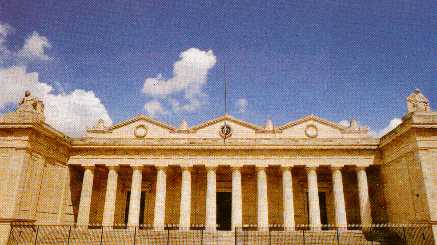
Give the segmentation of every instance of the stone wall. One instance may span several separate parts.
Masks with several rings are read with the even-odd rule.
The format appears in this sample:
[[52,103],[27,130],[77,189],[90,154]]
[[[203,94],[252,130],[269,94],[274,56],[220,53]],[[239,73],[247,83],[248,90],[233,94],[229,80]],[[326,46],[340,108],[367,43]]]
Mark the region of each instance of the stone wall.
[[427,202],[427,197],[423,181],[422,164],[417,157],[416,132],[410,131],[401,138],[395,139],[383,148],[383,152],[384,162],[382,166],[382,173],[385,190],[385,198],[387,202],[387,206],[388,218],[390,223],[415,223],[421,221],[429,220],[430,215]]

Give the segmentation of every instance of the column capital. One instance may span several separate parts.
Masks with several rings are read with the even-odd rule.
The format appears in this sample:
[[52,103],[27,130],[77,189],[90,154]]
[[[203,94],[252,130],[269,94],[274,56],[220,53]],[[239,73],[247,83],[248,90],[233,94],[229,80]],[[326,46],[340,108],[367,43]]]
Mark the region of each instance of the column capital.
[[218,166],[216,165],[207,165],[209,166],[205,166],[205,167],[207,171],[211,170],[216,171],[216,170]]
[[232,165],[230,166],[232,171],[241,171],[241,168],[244,166],[240,165]]
[[282,171],[285,171],[290,170],[295,166],[291,165],[281,165],[280,167]]
[[155,165],[155,168],[158,170],[162,170],[166,171],[166,170],[168,167],[168,165],[160,164],[159,165]]
[[341,170],[340,171],[342,170],[344,166],[342,165],[337,165],[335,166],[330,166],[331,171]]
[[365,171],[366,170],[368,166],[356,166],[355,170],[358,172],[359,171],[364,170]]
[[316,165],[309,165],[305,166],[305,169],[307,173],[313,170],[316,171],[318,170],[316,169],[320,166]]
[[136,164],[131,164],[130,167],[134,170],[143,170],[144,165]]
[[259,164],[261,165],[256,165],[255,167],[257,171],[264,170],[269,166],[265,164]]
[[94,170],[95,169],[95,165],[91,164],[82,164],[81,166],[85,169]]
[[120,167],[119,165],[115,165],[111,164],[112,165],[105,165],[108,169],[109,170],[113,170],[118,171]]
[[181,165],[180,167],[182,171],[190,171],[191,172],[193,166],[191,165]]

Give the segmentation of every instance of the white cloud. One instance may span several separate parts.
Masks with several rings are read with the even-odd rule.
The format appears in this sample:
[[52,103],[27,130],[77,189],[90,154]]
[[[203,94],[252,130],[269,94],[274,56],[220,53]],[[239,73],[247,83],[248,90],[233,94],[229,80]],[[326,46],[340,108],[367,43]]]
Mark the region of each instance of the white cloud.
[[400,124],[402,123],[402,119],[398,118],[393,118],[386,127],[376,132],[377,131],[372,131],[368,132],[371,133],[369,134],[375,137],[381,137],[383,136],[395,128]]
[[50,58],[45,52],[46,49],[51,48],[51,45],[46,37],[42,36],[37,32],[33,32],[25,41],[23,46],[21,50],[18,51],[17,55],[20,57],[31,60],[49,60]]
[[153,117],[158,115],[162,115],[167,114],[166,110],[163,108],[160,102],[156,100],[152,100],[144,105],[144,108],[147,113]]
[[[205,51],[195,48],[191,48],[180,53],[180,59],[173,64],[173,76],[166,80],[160,73],[156,77],[146,78],[144,82],[143,91],[144,94],[168,103],[174,112],[179,112],[186,111],[191,112],[196,110],[204,104],[208,96],[202,91],[203,87],[207,82],[208,71],[215,66],[216,60],[216,56],[214,55],[212,50]],[[183,94],[183,102],[178,99],[174,96],[181,93]]]
[[7,37],[9,34],[9,33],[13,31],[13,28],[7,24],[1,23],[0,24],[0,64],[4,62],[11,54],[11,53],[5,45]]
[[112,121],[105,107],[100,100],[94,93],[93,91],[86,91],[81,89],[77,89],[67,94],[60,94],[56,95],[52,94],[48,94],[44,100],[46,120],[48,124],[65,133],[72,136],[81,136],[87,128],[92,128],[99,119],[103,119],[106,124],[112,124]]
[[0,86],[3,90],[0,94],[0,108],[3,108],[5,105],[18,102],[23,96],[25,90],[30,90],[33,96],[41,98],[45,105],[45,109],[46,121],[57,129],[71,136],[79,136],[83,134],[86,128],[94,125],[98,119],[102,118],[108,124],[113,123],[105,107],[92,91],[86,91],[79,89],[72,91],[71,93],[53,94],[53,88],[46,83],[40,81],[37,72],[27,72],[25,67],[21,66],[15,66],[7,68],[0,68]]
[[239,98],[236,102],[236,106],[239,112],[242,113],[246,112],[248,104],[248,102],[246,98]]
[[0,94],[0,108],[1,108],[10,103],[18,102],[19,99],[23,96],[25,91],[28,90],[32,91],[33,95],[38,97],[43,98],[52,91],[52,87],[45,83],[39,81],[38,73],[34,72],[27,73],[25,66],[14,66],[12,67],[0,69],[0,86],[2,90]]
[[[108,114],[107,110],[98,97],[96,97],[93,91],[87,91],[78,89],[68,93],[53,94],[54,90],[52,86],[39,80],[39,74],[36,72],[27,72],[25,65],[14,65],[6,68],[0,68],[0,110],[10,103],[16,103],[23,97],[25,90],[30,90],[33,96],[41,98],[45,105],[45,114],[47,123],[53,126],[59,130],[71,136],[79,136],[83,134],[87,128],[94,126],[98,119],[102,119],[108,124],[112,124],[112,121]],[[47,60],[51,58],[45,54],[45,49],[52,47],[47,38],[34,32],[26,39],[22,49],[15,53],[7,49],[5,43],[7,36],[13,29],[9,25],[0,23],[0,64],[3,60],[10,59],[14,64],[27,60]]]

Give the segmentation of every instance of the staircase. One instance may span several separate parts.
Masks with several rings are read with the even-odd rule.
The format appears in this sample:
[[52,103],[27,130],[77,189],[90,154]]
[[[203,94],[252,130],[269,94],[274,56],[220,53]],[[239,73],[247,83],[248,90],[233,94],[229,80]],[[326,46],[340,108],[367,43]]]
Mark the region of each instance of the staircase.
[[276,231],[265,232],[259,231],[239,231],[236,233],[229,231],[224,231],[210,232],[199,230],[182,231],[174,230],[156,231],[145,229],[134,228],[130,229],[114,229],[110,228],[98,229],[88,229],[83,227],[65,226],[18,226],[13,228],[10,234],[8,244],[37,244],[52,245],[59,244],[114,245],[124,244],[127,245],[139,244],[152,245],[188,244],[211,245],[284,245],[288,244],[299,245],[308,245],[312,244],[317,245],[335,244],[344,245],[378,245],[382,243],[377,242],[367,241],[361,231],[347,231],[338,233],[335,231],[321,231],[317,232],[307,231],[292,231],[294,232]]

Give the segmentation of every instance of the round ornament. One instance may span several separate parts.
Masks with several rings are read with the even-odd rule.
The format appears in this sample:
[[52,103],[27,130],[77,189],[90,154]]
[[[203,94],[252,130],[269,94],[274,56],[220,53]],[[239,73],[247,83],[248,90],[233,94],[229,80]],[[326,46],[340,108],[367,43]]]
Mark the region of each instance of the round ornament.
[[147,134],[148,131],[145,125],[140,125],[136,127],[134,131],[134,135],[138,138],[144,138]]
[[227,139],[227,138],[231,137],[232,133],[232,128],[228,125],[224,124],[226,125],[221,126],[219,133],[219,134],[223,139]]
[[316,138],[318,135],[318,130],[316,126],[314,125],[308,125],[305,129],[305,135],[310,138]]

